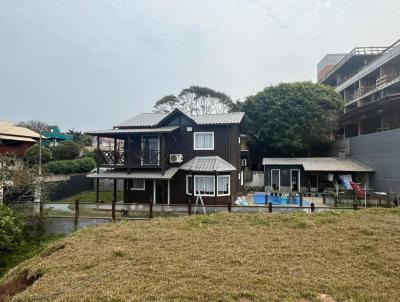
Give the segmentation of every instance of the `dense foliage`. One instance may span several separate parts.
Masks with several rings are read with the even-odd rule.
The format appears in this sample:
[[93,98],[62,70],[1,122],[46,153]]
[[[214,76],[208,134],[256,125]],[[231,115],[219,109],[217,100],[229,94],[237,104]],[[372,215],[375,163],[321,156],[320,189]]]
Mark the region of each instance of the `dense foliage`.
[[55,174],[66,174],[85,173],[89,172],[96,167],[96,163],[94,159],[87,157],[83,157],[85,158],[81,158],[73,160],[66,160],[54,161],[50,162],[45,165],[45,169],[49,172]]
[[246,111],[247,123],[247,131],[251,151],[254,159],[264,156],[306,156],[321,155],[329,144],[329,131],[335,127],[336,118],[341,104],[341,96],[328,86],[309,82],[296,82],[292,83],[284,83],[274,86],[270,86],[253,96],[248,97],[239,109]]
[[73,142],[74,142],[81,147],[87,146],[91,146],[92,144],[93,137],[82,132],[74,129],[71,129],[67,131],[67,134],[69,134],[73,136]]
[[[39,162],[39,144],[35,144],[26,150],[25,155],[24,153],[24,158],[29,167],[38,164]],[[49,149],[43,146],[42,147],[42,163],[46,163],[50,161],[51,159],[51,153]]]
[[80,153],[80,148],[75,142],[69,141],[65,141],[52,148],[52,153],[54,160],[70,160],[74,159],[78,157]]
[[177,108],[193,115],[199,115],[223,113],[230,111],[233,105],[231,98],[224,93],[205,87],[195,86],[190,87],[182,90],[178,96],[171,95],[165,96],[156,103],[153,108],[155,112],[169,112]]
[[0,204],[0,255],[4,254],[15,248],[22,239],[24,224],[22,220],[14,214],[14,212],[8,207]]

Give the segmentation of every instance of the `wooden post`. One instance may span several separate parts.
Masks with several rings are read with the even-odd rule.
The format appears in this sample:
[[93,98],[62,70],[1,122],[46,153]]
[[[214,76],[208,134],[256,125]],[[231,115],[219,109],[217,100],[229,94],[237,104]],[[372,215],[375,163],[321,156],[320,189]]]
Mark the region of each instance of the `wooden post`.
[[353,206],[354,210],[358,210],[358,207],[357,202],[354,202]]
[[315,207],[313,201],[311,204],[311,212],[313,213],[315,211]]
[[190,203],[188,203],[188,214],[189,216],[192,215],[192,204]]
[[299,206],[302,207],[303,207],[303,194],[301,193],[299,193]]
[[149,204],[149,218],[152,219],[153,217],[153,203],[152,199],[150,199]]
[[165,163],[166,159],[165,154],[165,134],[162,134],[161,136],[161,140],[160,142],[161,146],[161,150],[158,152],[160,152],[159,157],[161,161],[161,174],[164,175],[165,171]]
[[192,183],[191,184],[192,190],[191,201],[192,205],[194,203],[195,193],[195,188],[194,183],[195,185],[195,179],[193,171],[191,174]]
[[228,205],[227,203],[228,208],[228,212],[231,212],[231,205],[232,207],[231,201],[228,201]]
[[272,202],[269,202],[268,205],[268,212],[271,213],[272,213]]
[[115,223],[116,218],[115,215],[115,207],[116,201],[114,200],[112,200],[112,219]]
[[77,229],[79,221],[79,199],[77,199],[76,201],[75,199],[75,204],[74,221],[74,225],[75,229]]
[[[96,179],[96,202],[99,203],[99,177],[98,179],[99,175],[98,176],[99,172],[99,165],[98,160],[96,164],[97,171],[97,175],[98,177]],[[100,138],[101,137],[97,136],[97,147],[98,157],[100,154]]]
[[116,201],[117,199],[117,179],[114,178],[113,181],[113,200]]
[[217,178],[218,180],[218,174],[216,170],[215,172],[214,187],[215,194],[214,195],[214,204],[217,204],[218,187]]
[[323,199],[323,204],[326,204],[326,194],[323,193],[322,195]]

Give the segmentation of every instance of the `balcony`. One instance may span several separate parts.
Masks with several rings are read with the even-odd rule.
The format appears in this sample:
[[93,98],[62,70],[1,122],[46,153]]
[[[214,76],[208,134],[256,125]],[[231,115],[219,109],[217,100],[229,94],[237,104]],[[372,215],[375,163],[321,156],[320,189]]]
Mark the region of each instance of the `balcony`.
[[160,166],[161,154],[160,150],[125,150],[109,151],[99,150],[97,158],[99,166],[108,167],[122,167],[129,168],[148,167],[146,168],[158,167]]

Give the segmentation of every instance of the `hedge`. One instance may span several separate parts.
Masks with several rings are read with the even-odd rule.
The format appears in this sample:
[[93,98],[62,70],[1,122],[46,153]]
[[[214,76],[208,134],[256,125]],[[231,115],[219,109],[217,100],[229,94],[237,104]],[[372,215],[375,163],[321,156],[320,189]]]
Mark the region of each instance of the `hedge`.
[[96,163],[93,159],[88,157],[83,157],[85,158],[81,158],[73,160],[66,160],[54,161],[50,162],[45,165],[45,169],[49,172],[55,174],[68,174],[81,173],[85,173],[89,172],[96,167]]

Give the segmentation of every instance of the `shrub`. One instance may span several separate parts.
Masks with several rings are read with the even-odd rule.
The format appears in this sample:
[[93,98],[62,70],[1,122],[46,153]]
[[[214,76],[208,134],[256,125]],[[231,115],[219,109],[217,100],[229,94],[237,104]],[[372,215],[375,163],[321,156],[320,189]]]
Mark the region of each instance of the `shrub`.
[[14,214],[14,212],[8,207],[0,204],[0,255],[4,254],[13,249],[19,244],[22,239],[24,224],[22,220]]
[[[32,166],[39,163],[39,144],[35,144],[26,150],[24,157],[25,160],[29,166]],[[49,149],[45,147],[42,146],[42,162],[43,164],[49,162],[51,159],[51,153]]]
[[85,173],[89,172],[96,167],[96,163],[92,158],[86,157],[82,158],[73,160],[65,160],[55,161],[47,163],[45,167],[48,172],[55,174],[64,174]]
[[65,141],[63,142],[62,142],[58,145],[52,148],[52,152],[54,160],[70,160],[74,159],[78,157],[80,153],[80,147],[75,143],[71,141]]

